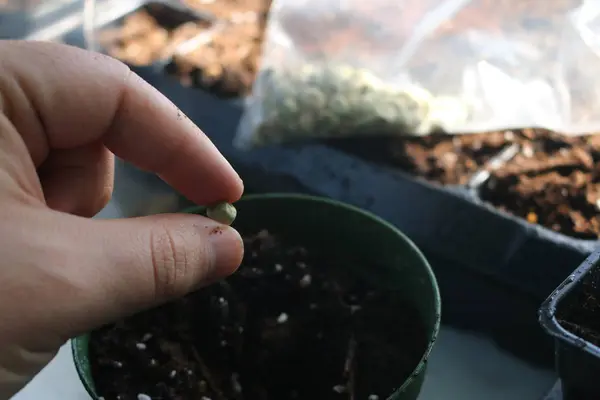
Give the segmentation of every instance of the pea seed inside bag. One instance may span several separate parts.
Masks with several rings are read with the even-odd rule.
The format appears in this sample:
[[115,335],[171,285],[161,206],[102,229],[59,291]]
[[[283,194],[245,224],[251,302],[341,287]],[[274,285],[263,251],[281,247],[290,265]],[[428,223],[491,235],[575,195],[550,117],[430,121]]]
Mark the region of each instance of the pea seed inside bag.
[[388,85],[369,71],[341,64],[323,63],[308,63],[297,67],[262,70],[256,81],[254,93],[248,101],[244,116],[239,126],[235,145],[241,148],[250,148],[305,139],[329,138],[376,135],[381,136],[415,136],[428,135],[438,128],[438,117],[448,118],[450,112],[454,118],[467,118],[467,106],[451,99],[436,98],[426,90],[415,85],[396,86]]

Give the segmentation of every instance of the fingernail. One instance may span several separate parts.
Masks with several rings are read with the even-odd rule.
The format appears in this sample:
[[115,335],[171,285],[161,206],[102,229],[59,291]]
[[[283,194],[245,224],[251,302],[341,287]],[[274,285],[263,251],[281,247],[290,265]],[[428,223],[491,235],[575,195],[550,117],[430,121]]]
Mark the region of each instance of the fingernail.
[[233,227],[218,224],[210,228],[208,239],[212,247],[214,259],[214,267],[210,274],[212,279],[219,279],[228,276],[236,271],[240,265],[243,257],[244,249],[243,241],[239,233]]

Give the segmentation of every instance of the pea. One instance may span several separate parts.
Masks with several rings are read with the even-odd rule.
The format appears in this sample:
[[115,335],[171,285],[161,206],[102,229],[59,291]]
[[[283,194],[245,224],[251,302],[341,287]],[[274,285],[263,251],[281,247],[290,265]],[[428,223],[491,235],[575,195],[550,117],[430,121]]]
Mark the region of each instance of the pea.
[[235,219],[237,215],[237,211],[233,205],[229,203],[223,202],[207,208],[207,212],[206,213],[207,217],[212,219],[223,224],[231,225]]

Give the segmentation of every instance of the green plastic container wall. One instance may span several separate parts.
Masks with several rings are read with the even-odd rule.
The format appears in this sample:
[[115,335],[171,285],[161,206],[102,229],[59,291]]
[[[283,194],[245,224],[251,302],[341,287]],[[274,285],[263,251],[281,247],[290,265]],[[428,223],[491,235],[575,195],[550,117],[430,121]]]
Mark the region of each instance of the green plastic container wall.
[[[411,302],[419,311],[427,332],[429,344],[420,361],[409,378],[404,382],[398,382],[398,388],[387,400],[415,400],[420,393],[426,370],[426,364],[439,331],[441,312],[441,301],[436,279],[426,259],[413,243],[391,224],[363,210],[332,200],[304,195],[286,194],[247,195],[235,204],[239,214],[233,226],[241,232],[254,232],[264,229],[293,241],[304,243],[308,247],[319,248],[327,244],[327,251],[342,253],[352,252],[353,258],[373,261],[371,265],[381,266],[378,270],[356,271],[362,277],[371,281],[381,288],[392,288],[403,293],[407,301]],[[85,387],[92,397],[97,400],[88,358],[88,335],[73,339],[72,348],[77,371]],[[190,213],[203,213],[203,207],[183,211]]]

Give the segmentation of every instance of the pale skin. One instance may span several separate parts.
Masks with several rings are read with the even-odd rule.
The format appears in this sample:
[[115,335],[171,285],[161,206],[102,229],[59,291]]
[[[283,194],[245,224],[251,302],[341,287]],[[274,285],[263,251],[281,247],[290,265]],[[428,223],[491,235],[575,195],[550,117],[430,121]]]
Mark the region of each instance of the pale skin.
[[62,45],[0,40],[0,399],[10,398],[49,362],[67,339],[136,312],[178,297],[230,274],[241,264],[244,248],[239,234],[232,228],[201,216],[174,214],[115,220],[89,219],[105,206],[111,196],[113,185],[113,160],[115,155],[159,176],[189,199],[201,205],[236,201],[243,193],[243,182],[206,136],[167,99],[117,60]]

